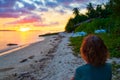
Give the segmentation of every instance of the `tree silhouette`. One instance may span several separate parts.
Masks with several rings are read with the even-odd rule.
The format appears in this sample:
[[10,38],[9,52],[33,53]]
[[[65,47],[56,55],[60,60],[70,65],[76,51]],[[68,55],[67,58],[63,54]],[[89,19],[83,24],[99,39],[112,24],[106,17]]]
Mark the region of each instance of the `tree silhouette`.
[[102,13],[101,15],[102,11],[102,9],[101,5],[97,5],[96,10],[96,17],[100,17],[98,18],[102,17]]
[[88,13],[87,14],[89,18],[94,18],[96,16],[95,13],[95,9],[93,7],[92,3],[89,3],[87,6]]
[[77,16],[79,15],[79,9],[78,8],[74,8],[73,11],[73,15],[74,13],[76,17]]
[[115,16],[120,18],[120,0],[110,0],[113,8],[112,9],[115,15]]
[[72,18],[70,18],[67,23],[65,27],[65,31],[67,32],[71,32],[74,31],[75,27],[74,29],[74,19]]

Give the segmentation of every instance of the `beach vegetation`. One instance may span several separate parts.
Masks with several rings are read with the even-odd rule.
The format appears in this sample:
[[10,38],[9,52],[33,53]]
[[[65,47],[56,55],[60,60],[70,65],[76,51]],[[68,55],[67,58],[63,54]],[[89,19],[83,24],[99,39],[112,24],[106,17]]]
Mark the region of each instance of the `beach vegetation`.
[[[74,8],[73,10],[73,14],[76,15],[74,17],[69,19],[65,27],[65,31],[68,32],[72,32],[76,30],[76,28],[77,28],[81,25],[83,24],[81,23],[85,23],[83,25],[86,23],[88,23],[92,21],[92,23],[86,25],[89,26],[91,27],[90,28],[94,28],[90,26],[103,27],[106,26],[106,22],[103,21],[108,21],[107,17],[108,19],[113,13],[113,11],[114,9],[110,7],[114,4],[111,2],[106,3],[108,4],[101,4],[100,6],[100,4],[95,7],[92,3],[90,3],[86,6],[87,12],[86,14],[82,14],[80,13],[78,8]],[[88,29],[89,27],[86,28]],[[93,21],[94,19],[94,23]]]
[[109,20],[108,18],[95,18],[97,19],[93,19],[91,22],[87,23],[81,23],[81,25],[76,28],[75,31],[75,32],[84,31],[88,33],[94,33],[95,30],[100,29],[107,29],[108,28],[107,24],[109,23],[108,19]]
[[[120,16],[118,9],[119,11],[119,6],[118,2],[120,2],[115,0],[110,0],[105,6],[105,4],[102,6],[103,5],[97,5],[96,9],[95,7],[94,9],[93,6],[90,2],[87,6],[88,12],[86,13],[88,17],[88,18],[92,18],[92,21],[88,22],[82,22],[79,26],[74,29],[74,32],[79,32],[83,31],[87,33],[86,37],[89,34],[95,34],[101,37],[106,45],[110,53],[110,56],[113,57],[118,57],[116,58],[120,57],[120,17],[118,16]],[[82,36],[78,37],[72,37],[70,38],[71,44],[69,44],[73,46],[74,53],[75,52],[74,54],[77,55],[81,52],[79,52],[80,48],[80,47],[82,40],[84,37],[81,37]],[[106,33],[95,33],[95,30],[100,30],[102,29],[106,30]],[[107,16],[105,17],[103,14],[103,12],[106,13]],[[93,13],[97,15],[99,16],[97,17],[98,16],[93,16]],[[97,13],[98,11],[100,14],[100,15]],[[104,8],[102,8],[103,6],[104,6]],[[113,16],[115,15],[116,17]],[[117,13],[114,13],[115,12]]]
[[[86,21],[82,21],[76,28],[75,26],[74,33],[83,31],[87,33],[88,34],[84,36],[70,37],[70,42],[72,42],[68,45],[72,46],[73,52],[74,55],[78,57],[78,56],[82,56],[80,54],[80,49],[83,38],[90,34],[94,34],[102,38],[102,39],[107,47],[110,54],[110,58],[113,59],[111,58],[116,58],[116,59],[120,58],[120,0],[108,0],[110,1],[105,4],[99,5],[98,5],[95,7],[93,7],[92,3],[89,3],[87,6],[88,13],[87,11],[86,15],[89,21],[91,18],[91,21],[87,22]],[[113,74],[112,80],[119,80],[120,78],[120,64],[116,63],[117,62],[112,62],[112,76]],[[107,32],[103,33],[95,33],[96,30],[104,30]]]
[[74,18],[70,18],[67,23],[65,27],[65,31],[68,32],[73,32],[79,25],[76,24],[80,24],[78,23],[82,22],[88,19],[89,18],[85,15],[81,14],[80,13],[78,8],[74,8],[73,11],[74,16],[75,14]]

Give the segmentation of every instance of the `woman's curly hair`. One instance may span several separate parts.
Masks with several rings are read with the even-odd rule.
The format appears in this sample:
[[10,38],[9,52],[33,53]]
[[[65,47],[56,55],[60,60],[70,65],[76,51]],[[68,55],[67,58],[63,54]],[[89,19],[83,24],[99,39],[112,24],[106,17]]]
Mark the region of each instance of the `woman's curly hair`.
[[108,50],[103,41],[101,38],[95,35],[88,35],[88,36],[84,38],[81,46],[80,51],[82,58],[88,63],[94,66],[99,66],[104,65],[106,61],[109,56],[109,54]]

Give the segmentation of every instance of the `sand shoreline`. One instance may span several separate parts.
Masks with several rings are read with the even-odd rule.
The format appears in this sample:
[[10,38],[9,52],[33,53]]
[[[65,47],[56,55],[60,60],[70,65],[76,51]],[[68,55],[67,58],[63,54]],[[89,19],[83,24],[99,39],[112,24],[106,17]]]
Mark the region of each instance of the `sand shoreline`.
[[72,53],[73,53],[71,48],[72,47],[68,46],[69,42],[69,37],[72,35],[67,33],[62,32],[64,33],[60,33],[57,35],[46,36],[44,41],[43,41],[36,43],[32,44],[26,47],[19,50],[18,50],[6,55],[0,56],[0,80],[10,80],[8,79],[15,80],[70,80],[71,78],[74,74],[75,69],[80,65],[81,65],[84,63],[82,59],[80,58],[75,57]]
[[[0,80],[69,80],[74,76],[75,70],[77,67],[82,65],[86,63],[79,57],[75,57],[73,54],[72,48],[73,47],[69,46],[69,37],[72,35],[69,33],[62,32],[64,33],[60,33],[57,35],[46,36],[44,41],[39,42],[35,43],[23,48],[6,55],[0,56]],[[120,59],[119,59],[114,58],[107,61],[110,62],[116,61],[118,64],[120,61]]]
[[[25,71],[29,71],[33,70],[29,67],[33,65],[31,64],[36,64],[37,62],[42,61],[47,54],[52,52],[51,48],[52,50],[59,42],[61,38],[59,35],[53,35],[51,36],[47,36],[46,35],[45,40],[35,43],[31,44],[17,50],[13,50],[12,52],[8,52],[7,54],[3,55],[0,56],[0,79],[5,80],[4,78],[7,77],[9,77],[10,73],[14,74],[15,73],[20,73]],[[28,67],[28,69],[25,69],[25,67]]]
[[13,46],[11,46],[11,47],[0,50],[0,56],[11,53],[12,52],[13,52],[26,47],[30,45],[31,44],[25,44],[25,45]]
[[[1,55],[1,54],[5,52],[5,53],[7,52],[11,53],[10,52],[15,51],[14,49],[15,49],[19,50],[16,48],[20,48],[19,49],[26,47],[24,46],[28,46],[35,43],[40,42],[44,40],[44,37],[41,36],[41,40],[34,42],[24,44],[18,45],[19,44],[15,45],[12,45],[6,48],[0,49],[0,57]],[[38,37],[39,37],[39,36],[38,35]],[[14,43],[13,42],[13,44],[14,44]],[[7,45],[7,44],[6,43],[6,45]],[[12,50],[13,51],[11,51],[11,50]]]

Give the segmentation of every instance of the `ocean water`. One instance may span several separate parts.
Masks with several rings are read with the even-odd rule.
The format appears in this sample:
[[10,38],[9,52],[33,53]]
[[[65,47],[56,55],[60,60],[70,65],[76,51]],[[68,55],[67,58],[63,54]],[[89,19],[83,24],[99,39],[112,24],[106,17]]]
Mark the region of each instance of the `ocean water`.
[[38,36],[38,35],[45,34],[44,32],[36,31],[28,31],[24,32],[16,31],[0,31],[0,51],[11,47],[12,46],[7,46],[7,44],[11,43],[15,44],[19,44],[16,46],[21,45],[28,44],[43,40],[43,38]]

